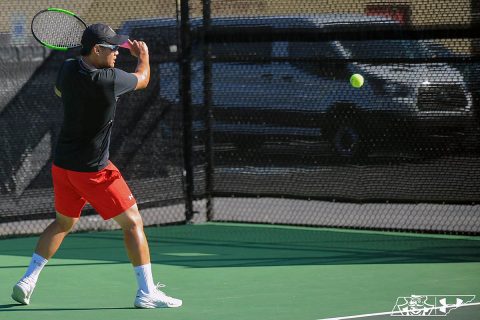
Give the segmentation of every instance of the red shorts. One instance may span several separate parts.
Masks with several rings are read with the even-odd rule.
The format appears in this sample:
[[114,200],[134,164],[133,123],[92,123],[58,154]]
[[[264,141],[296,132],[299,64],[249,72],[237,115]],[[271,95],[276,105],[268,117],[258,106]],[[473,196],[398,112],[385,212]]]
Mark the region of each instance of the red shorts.
[[81,212],[87,201],[99,213],[105,221],[122,213],[134,205],[136,201],[129,188],[119,171],[110,161],[107,167],[97,172],[79,172],[64,169],[54,165],[52,167],[52,172],[55,200],[55,207],[56,211],[63,215],[74,218],[80,217]]

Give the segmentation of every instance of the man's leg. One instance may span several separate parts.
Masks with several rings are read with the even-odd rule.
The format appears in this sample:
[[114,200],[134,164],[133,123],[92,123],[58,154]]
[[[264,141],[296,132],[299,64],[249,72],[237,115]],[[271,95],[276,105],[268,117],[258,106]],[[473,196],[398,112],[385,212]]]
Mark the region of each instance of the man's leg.
[[40,273],[47,262],[57,251],[66,235],[69,233],[78,220],[80,218],[72,218],[62,215],[57,212],[56,218],[42,233],[37,243],[37,246],[30,262],[28,269],[24,275],[16,284],[13,288],[12,297],[15,301],[24,304],[29,304],[31,296],[36,285]]
[[121,214],[113,218],[122,228],[124,235],[124,241],[128,257],[134,267],[144,265],[150,263],[150,256],[148,244],[143,228],[143,222],[137,206],[136,204],[131,207]]
[[161,308],[178,307],[182,305],[182,301],[168,296],[155,286],[151,270],[150,257],[148,243],[143,228],[143,222],[136,204],[131,207],[121,214],[113,218],[122,228],[124,235],[124,240],[127,254],[134,268],[137,280],[138,288],[137,294],[134,305],[140,308]]
[[79,219],[80,218],[73,218],[65,216],[57,212],[56,219],[44,230],[39,239],[36,246],[35,253],[39,255],[48,260],[54,255],[60,246],[63,241],[65,237],[72,229]]

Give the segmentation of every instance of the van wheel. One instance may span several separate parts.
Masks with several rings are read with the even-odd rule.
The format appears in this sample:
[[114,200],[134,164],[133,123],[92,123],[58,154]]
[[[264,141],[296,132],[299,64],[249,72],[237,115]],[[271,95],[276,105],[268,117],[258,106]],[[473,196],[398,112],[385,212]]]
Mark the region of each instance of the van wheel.
[[472,128],[473,127],[470,127],[465,130],[465,137],[462,138],[460,142],[461,147],[464,151],[473,152],[480,152],[480,128],[476,127]]
[[251,138],[241,137],[243,138],[238,138],[233,142],[236,149],[240,151],[255,151],[263,146],[264,142],[263,139],[256,138]]
[[368,153],[367,148],[365,136],[359,125],[355,123],[352,119],[345,118],[337,122],[333,129],[331,137],[331,142],[334,153],[338,156],[344,159],[356,159],[364,156]]

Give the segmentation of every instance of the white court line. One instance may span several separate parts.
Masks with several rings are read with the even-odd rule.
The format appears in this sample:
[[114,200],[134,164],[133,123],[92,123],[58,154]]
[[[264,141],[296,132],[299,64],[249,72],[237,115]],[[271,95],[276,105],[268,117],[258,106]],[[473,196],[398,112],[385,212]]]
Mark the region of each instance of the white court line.
[[[365,314],[348,316],[340,317],[327,318],[317,319],[318,320],[341,320],[348,319],[363,318],[376,316],[385,315],[393,315],[398,314],[399,316],[402,312],[401,311],[397,311],[393,312],[394,311],[387,311],[389,312],[384,312]],[[466,306],[471,306],[480,305],[480,301],[476,303],[464,304],[456,308],[457,309]],[[427,310],[434,310],[439,309],[445,307],[436,307],[432,308],[428,308]],[[396,319],[392,318],[392,320]]]

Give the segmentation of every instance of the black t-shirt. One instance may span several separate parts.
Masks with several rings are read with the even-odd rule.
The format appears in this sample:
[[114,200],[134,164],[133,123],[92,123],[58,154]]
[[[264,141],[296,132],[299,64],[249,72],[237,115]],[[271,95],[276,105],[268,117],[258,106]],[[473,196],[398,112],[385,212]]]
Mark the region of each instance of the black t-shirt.
[[54,164],[59,167],[73,171],[90,172],[100,171],[108,165],[110,138],[115,114],[116,102],[119,96],[135,89],[138,80],[134,75],[116,68],[95,69],[88,66],[80,59],[70,59],[65,61],[60,70],[57,79],[56,88],[57,94],[61,96],[64,108],[64,120],[55,151]]

